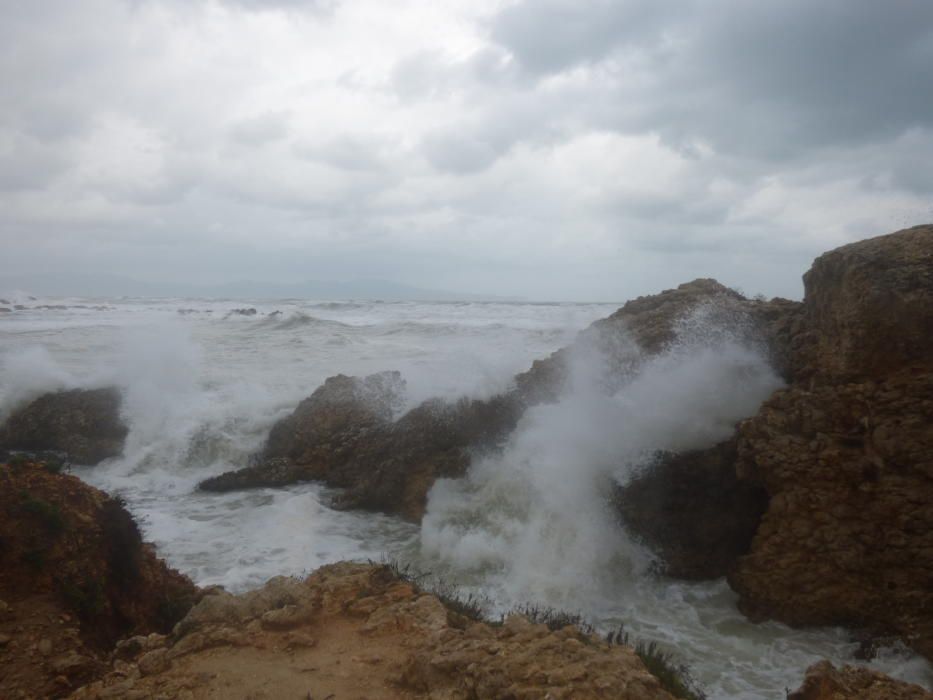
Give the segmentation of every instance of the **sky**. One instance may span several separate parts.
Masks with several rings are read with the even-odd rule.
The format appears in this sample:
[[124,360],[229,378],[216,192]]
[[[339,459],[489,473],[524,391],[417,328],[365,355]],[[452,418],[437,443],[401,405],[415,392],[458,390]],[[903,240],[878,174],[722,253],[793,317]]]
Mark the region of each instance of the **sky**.
[[926,0],[87,0],[0,0],[0,288],[5,275],[51,275],[63,279],[109,274],[159,282],[212,285],[240,280],[276,281],[379,279],[420,287],[534,299],[620,301],[708,276],[749,293],[800,298],[801,276],[816,255],[839,245],[933,220],[933,3]]

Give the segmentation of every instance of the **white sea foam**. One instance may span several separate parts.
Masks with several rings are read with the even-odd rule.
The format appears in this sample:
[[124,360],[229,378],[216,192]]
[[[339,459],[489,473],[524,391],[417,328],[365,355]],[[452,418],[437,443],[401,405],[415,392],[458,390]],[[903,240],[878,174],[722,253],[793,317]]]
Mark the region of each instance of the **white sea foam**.
[[[123,390],[125,418],[130,428],[124,456],[77,472],[89,482],[124,496],[147,536],[170,562],[201,582],[243,591],[276,574],[298,574],[334,560],[378,558],[383,554],[415,562],[489,598],[500,611],[517,601],[539,602],[577,610],[608,627],[623,621],[631,632],[667,644],[693,665],[715,698],[773,698],[799,683],[804,667],[820,657],[849,662],[854,646],[840,630],[795,631],[778,624],[753,625],[736,611],[734,596],[723,581],[700,584],[666,581],[651,575],[651,556],[618,527],[606,498],[613,481],[623,481],[652,450],[701,448],[728,436],[735,421],[752,413],[779,381],[743,333],[717,333],[701,312],[683,321],[679,343],[658,358],[644,358],[623,341],[619,347],[641,369],[607,393],[599,347],[584,345],[573,357],[571,391],[560,403],[529,410],[502,455],[477,461],[464,480],[437,482],[421,530],[392,517],[328,509],[329,492],[317,485],[227,494],[203,494],[194,489],[199,480],[246,463],[272,425],[329,376],[399,369],[407,380],[409,406],[431,396],[490,396],[506,387],[513,375],[571,340],[578,329],[616,309],[609,305],[463,304],[141,299],[116,301],[80,300],[28,302],[70,305],[69,309],[28,309],[0,317],[0,413],[50,389],[116,384]],[[876,663],[884,670],[915,681],[933,683],[929,664],[913,655],[894,653]],[[256,316],[228,315],[233,308],[257,308]]]

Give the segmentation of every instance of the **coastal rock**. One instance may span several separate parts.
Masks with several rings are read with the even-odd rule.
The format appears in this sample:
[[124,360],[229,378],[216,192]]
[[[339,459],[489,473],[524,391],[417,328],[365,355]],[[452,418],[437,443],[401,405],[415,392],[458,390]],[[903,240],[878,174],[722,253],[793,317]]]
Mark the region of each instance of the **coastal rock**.
[[0,428],[0,449],[34,451],[61,451],[67,453],[71,460],[77,463],[91,465],[121,454],[128,431],[120,416],[121,395],[115,388],[79,389],[45,394],[13,413]]
[[803,327],[795,360],[798,383],[808,380],[818,383],[845,382],[884,376],[901,368],[917,364],[929,365],[933,356],[930,340],[933,335],[933,225],[924,225],[844,246],[819,256],[804,277]]
[[738,426],[738,476],[766,487],[770,503],[750,549],[728,578],[739,595],[739,607],[754,619],[774,618],[795,625],[839,624],[863,629],[868,634],[895,634],[929,658],[933,658],[933,461],[933,227],[927,225],[849,245],[819,257],[805,277],[807,294],[803,304],[803,327],[793,358],[795,382],[766,402],[757,415]]
[[[322,567],[304,580],[276,578],[263,589],[239,596],[223,596],[223,605],[207,595],[179,625],[164,648],[138,652],[135,662],[142,674],[136,677],[115,672],[128,663],[117,659],[114,672],[72,694],[74,700],[93,700],[109,697],[229,697],[235,687],[236,697],[387,697],[403,699],[500,698],[552,698],[669,700],[673,697],[646,668],[631,646],[611,646],[572,627],[554,631],[515,615],[496,627],[464,616],[431,594],[400,578],[389,566],[341,563]],[[281,626],[262,623],[294,604],[284,600],[315,601],[313,612]]]
[[464,399],[457,402],[427,401],[393,421],[391,416],[400,404],[404,383],[398,372],[387,372],[362,378],[334,376],[298,406],[295,412],[272,427],[262,460],[255,465],[209,479],[198,485],[201,490],[214,491],[284,485],[304,480],[318,480],[343,489],[335,505],[396,513],[416,522],[423,515],[428,491],[437,478],[464,475],[472,451],[491,447],[513,429],[520,415],[520,407],[508,396],[485,401]]
[[616,508],[626,528],[637,535],[661,557],[661,572],[669,576],[695,580],[721,577],[730,571],[739,557],[747,552],[767,505],[767,493],[761,485],[739,480],[735,467],[737,452],[735,439],[707,449],[676,454],[664,452],[623,487],[617,487],[614,500]]
[[1,645],[0,697],[64,697],[72,688],[100,677],[107,669],[103,662],[115,642],[124,635],[169,631],[195,601],[199,591],[187,578],[167,567],[141,539],[137,527],[120,502],[68,475],[49,472],[43,463],[19,459],[12,464],[0,464],[0,594],[4,601],[0,624]]
[[67,612],[86,624],[82,632],[89,642],[107,647],[126,634],[169,630],[194,601],[198,590],[187,578],[167,567],[142,540],[137,525],[119,501],[69,475],[50,473],[39,464],[0,465],[0,531],[3,535],[0,551],[0,595],[15,606],[18,600],[43,593],[55,597]]
[[933,700],[933,694],[916,685],[895,680],[879,672],[864,668],[847,666],[837,669],[828,661],[821,661],[808,668],[803,685],[797,690],[787,695],[787,700]]

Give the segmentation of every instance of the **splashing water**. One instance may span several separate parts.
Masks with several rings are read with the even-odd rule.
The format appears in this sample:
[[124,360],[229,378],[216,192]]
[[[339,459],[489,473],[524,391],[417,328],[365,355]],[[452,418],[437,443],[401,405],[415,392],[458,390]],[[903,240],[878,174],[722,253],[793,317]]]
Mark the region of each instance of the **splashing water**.
[[[652,557],[619,526],[607,498],[614,483],[622,483],[657,449],[682,450],[709,446],[729,436],[736,421],[751,414],[780,382],[759,351],[742,332],[721,332],[704,309],[682,322],[678,342],[665,354],[644,358],[622,337],[614,348],[634,370],[607,389],[604,345],[581,345],[571,356],[569,391],[560,402],[529,410],[501,454],[476,461],[465,479],[439,481],[431,492],[428,512],[420,528],[387,516],[330,510],[328,490],[314,484],[230,494],[204,494],[194,490],[197,481],[245,464],[273,425],[329,376],[399,369],[407,379],[409,406],[431,396],[489,396],[506,388],[514,374],[572,340],[577,330],[615,310],[611,305],[366,303],[187,299],[107,301],[103,311],[99,301],[61,300],[70,309],[23,311],[0,319],[0,414],[47,390],[115,384],[123,388],[123,413],[130,430],[124,456],[77,472],[88,482],[123,496],[162,556],[201,583],[245,590],[276,574],[299,574],[335,560],[390,557],[413,562],[491,600],[494,613],[528,601],[574,610],[607,628],[623,623],[632,634],[664,644],[691,664],[712,698],[773,698],[800,683],[805,667],[820,657],[850,663],[855,646],[840,629],[793,630],[775,623],[753,625],[735,610],[735,597],[723,580],[699,584],[662,580],[652,573]],[[933,685],[931,666],[918,657],[893,651],[873,664],[894,676]],[[227,315],[241,307],[256,307],[256,316]]]

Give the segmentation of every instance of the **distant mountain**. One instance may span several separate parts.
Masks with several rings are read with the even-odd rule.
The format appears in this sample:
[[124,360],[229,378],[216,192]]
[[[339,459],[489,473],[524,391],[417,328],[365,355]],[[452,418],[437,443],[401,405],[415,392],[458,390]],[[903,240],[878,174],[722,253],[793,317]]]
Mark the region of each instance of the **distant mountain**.
[[97,275],[75,274],[64,276],[40,275],[0,275],[0,296],[17,291],[46,296],[121,297],[178,297],[268,299],[294,298],[327,300],[346,299],[360,299],[394,301],[524,301],[520,298],[476,294],[421,288],[386,280],[373,279],[337,280],[312,280],[296,283],[290,283],[244,280],[215,285],[202,285],[187,283],[144,281],[116,275]]

